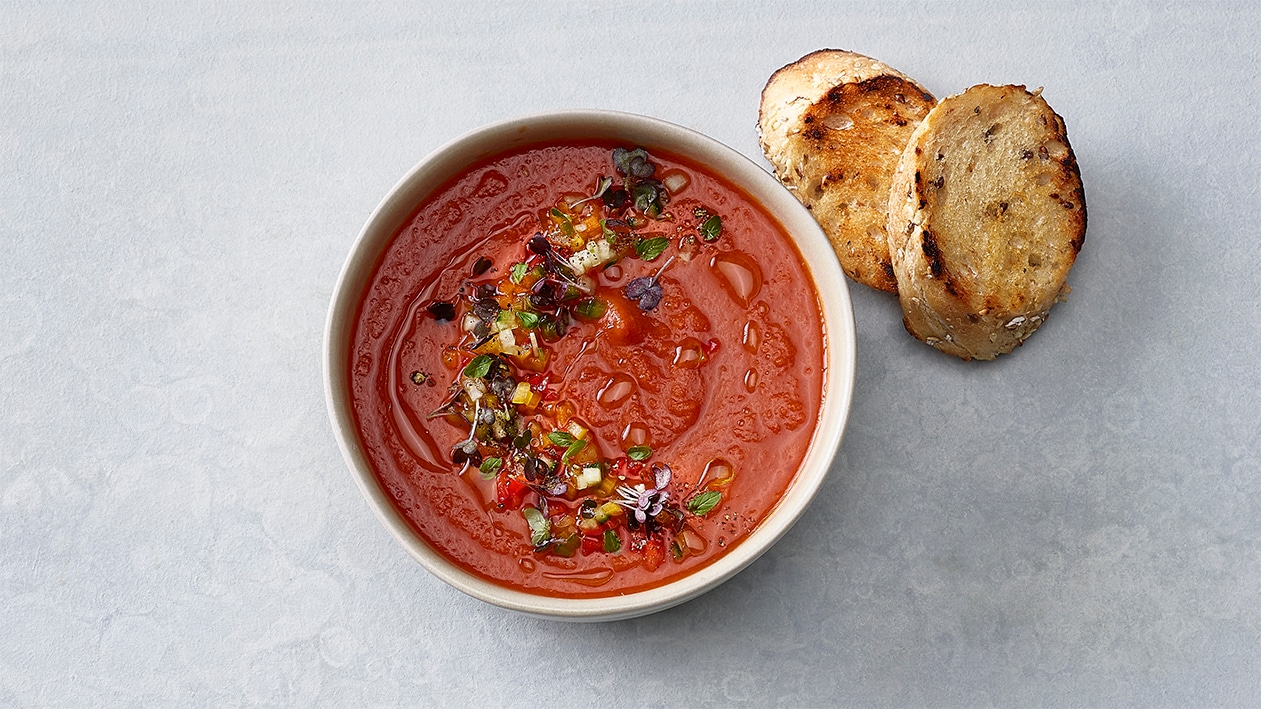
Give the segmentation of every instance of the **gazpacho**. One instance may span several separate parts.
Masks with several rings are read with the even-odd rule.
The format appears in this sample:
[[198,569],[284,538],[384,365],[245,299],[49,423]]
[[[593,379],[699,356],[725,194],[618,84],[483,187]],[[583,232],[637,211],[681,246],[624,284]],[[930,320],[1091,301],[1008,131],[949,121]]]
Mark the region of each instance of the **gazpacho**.
[[714,562],[756,528],[793,480],[814,432],[821,407],[824,345],[819,299],[799,253],[780,225],[744,193],[708,170],[671,155],[593,141],[526,146],[479,162],[429,195],[385,250],[361,299],[348,366],[356,425],[373,468],[399,511],[437,552],[473,574],[511,588],[550,596],[595,597],[625,594],[658,586]]

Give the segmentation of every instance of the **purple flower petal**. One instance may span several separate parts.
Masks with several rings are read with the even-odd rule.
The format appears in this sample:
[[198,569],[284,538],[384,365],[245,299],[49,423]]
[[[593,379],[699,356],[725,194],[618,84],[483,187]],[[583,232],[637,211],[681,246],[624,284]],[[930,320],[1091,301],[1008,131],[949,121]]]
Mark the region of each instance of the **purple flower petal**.
[[655,463],[652,467],[657,489],[662,490],[669,485],[672,477],[672,470],[668,464],[662,463]]

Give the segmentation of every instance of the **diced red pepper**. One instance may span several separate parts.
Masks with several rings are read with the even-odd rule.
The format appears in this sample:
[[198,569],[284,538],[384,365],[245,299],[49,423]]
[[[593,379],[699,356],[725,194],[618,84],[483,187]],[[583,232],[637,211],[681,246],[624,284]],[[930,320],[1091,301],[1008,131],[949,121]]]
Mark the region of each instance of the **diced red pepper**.
[[614,460],[610,469],[610,475],[617,479],[625,479],[630,472],[629,467],[630,459],[624,456],[621,456]]
[[523,505],[525,496],[530,492],[530,487],[524,479],[514,476],[501,476],[496,481],[496,495],[497,503],[502,507],[513,509],[520,509]]
[[602,552],[603,550],[603,537],[601,532],[600,536],[591,536],[583,535],[581,543],[581,552],[585,555]]
[[651,539],[643,548],[640,553],[643,559],[643,564],[646,569],[650,571],[655,571],[661,564],[664,560],[665,556],[664,547],[659,539]]

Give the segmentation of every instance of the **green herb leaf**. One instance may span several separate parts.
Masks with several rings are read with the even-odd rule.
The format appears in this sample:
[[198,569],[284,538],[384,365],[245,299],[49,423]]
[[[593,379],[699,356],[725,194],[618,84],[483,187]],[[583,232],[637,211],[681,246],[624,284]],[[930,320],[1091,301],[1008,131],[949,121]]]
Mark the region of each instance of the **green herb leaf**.
[[551,528],[550,521],[537,509],[533,507],[526,507],[522,511],[531,531],[531,543],[536,547],[543,545],[551,539]]
[[483,460],[479,468],[480,473],[484,479],[490,479],[494,477],[502,467],[503,462],[501,458],[497,457],[491,457]]
[[569,433],[561,431],[554,431],[547,434],[548,440],[554,445],[567,448],[572,445],[575,441],[574,437]]
[[721,493],[717,491],[707,491],[691,499],[687,504],[689,511],[698,516],[703,516],[711,511],[721,501]]
[[411,375],[411,379],[413,383],[418,385],[423,384],[427,381],[428,378],[426,374],[420,371],[414,371]]
[[652,261],[661,255],[669,245],[669,240],[665,237],[654,237],[637,242],[635,249],[638,256],[647,261]]
[[463,371],[464,375],[471,378],[484,378],[489,372],[494,359],[491,355],[481,354],[472,359]]
[[701,224],[699,228],[702,238],[706,242],[711,242],[715,241],[720,237],[722,228],[721,219],[719,215],[712,215]]
[[562,457],[562,462],[566,462],[570,457],[576,454],[585,448],[587,441],[583,440],[574,440],[567,448]]
[[513,284],[520,284],[524,278],[528,270],[527,264],[523,262],[519,262],[512,265],[510,269],[510,279]]
[[638,446],[633,446],[627,450],[627,457],[635,461],[643,461],[650,457],[652,453],[651,448],[647,446],[640,445]]
[[621,550],[622,544],[620,537],[614,529],[608,529],[604,531],[603,540],[603,548],[606,553],[615,553]]
[[527,311],[517,311],[516,316],[522,327],[526,329],[533,329],[537,327],[539,323],[539,316],[535,313]]
[[559,221],[559,226],[561,230],[566,236],[572,237],[576,234],[571,218],[563,212],[558,207],[552,207],[550,211],[551,216]]

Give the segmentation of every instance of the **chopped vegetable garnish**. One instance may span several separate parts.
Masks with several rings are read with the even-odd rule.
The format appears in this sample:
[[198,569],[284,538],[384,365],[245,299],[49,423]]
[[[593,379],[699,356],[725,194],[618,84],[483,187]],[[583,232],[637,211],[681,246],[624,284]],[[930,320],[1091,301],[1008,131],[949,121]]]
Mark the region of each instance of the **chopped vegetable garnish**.
[[616,553],[620,551],[622,547],[621,539],[615,530],[609,529],[604,531],[603,538],[603,550],[607,553]]
[[[621,552],[626,537],[633,552],[659,555],[648,565],[654,568],[668,549],[683,555],[679,540],[694,532],[688,520],[703,516],[719,503],[719,493],[703,492],[682,505],[683,495],[674,493],[672,468],[666,462],[647,463],[654,453],[648,445],[630,445],[623,458],[603,458],[598,438],[587,428],[573,403],[563,399],[565,374],[548,370],[550,345],[577,331],[591,340],[611,321],[624,325],[625,313],[613,312],[609,280],[621,279],[620,270],[605,272],[619,260],[634,256],[651,263],[672,249],[671,237],[641,231],[663,215],[669,192],[654,177],[658,169],[645,149],[617,149],[612,154],[615,177],[600,176],[589,198],[565,198],[542,212],[537,230],[524,243],[524,254],[495,281],[462,284],[458,301],[432,301],[427,310],[438,321],[454,320],[459,312],[463,341],[451,351],[451,366],[469,357],[451,385],[449,400],[431,414],[467,428],[467,437],[452,448],[451,459],[463,471],[475,466],[485,480],[494,481],[494,502],[501,509],[521,509],[534,553],[563,556]],[[622,292],[646,314],[660,307],[664,294],[660,276],[679,254],[671,254],[652,275],[629,279]],[[687,224],[672,226],[689,250],[682,258],[689,261],[698,248],[696,233],[707,243],[716,240],[721,229],[720,217],[696,206]],[[475,278],[491,271],[493,263],[482,255],[470,267]],[[432,384],[432,376],[416,371],[411,381]]]

